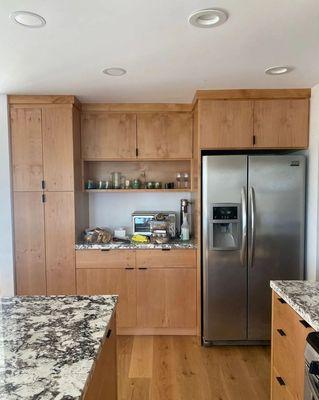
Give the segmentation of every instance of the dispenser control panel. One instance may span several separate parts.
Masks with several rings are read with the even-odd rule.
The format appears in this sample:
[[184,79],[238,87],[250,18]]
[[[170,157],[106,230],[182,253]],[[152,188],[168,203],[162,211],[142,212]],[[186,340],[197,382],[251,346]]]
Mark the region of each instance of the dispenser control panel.
[[216,220],[237,220],[238,218],[238,206],[213,206],[213,219]]

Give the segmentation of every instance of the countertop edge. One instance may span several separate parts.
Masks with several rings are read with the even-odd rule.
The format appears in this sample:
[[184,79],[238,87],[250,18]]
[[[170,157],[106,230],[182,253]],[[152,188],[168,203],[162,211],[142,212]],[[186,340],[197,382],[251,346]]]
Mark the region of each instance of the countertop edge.
[[278,286],[276,281],[270,281],[270,286],[272,290],[284,300],[285,300],[288,305],[316,331],[319,331],[319,321],[314,321],[309,313],[306,312],[304,306],[295,301],[284,291]]

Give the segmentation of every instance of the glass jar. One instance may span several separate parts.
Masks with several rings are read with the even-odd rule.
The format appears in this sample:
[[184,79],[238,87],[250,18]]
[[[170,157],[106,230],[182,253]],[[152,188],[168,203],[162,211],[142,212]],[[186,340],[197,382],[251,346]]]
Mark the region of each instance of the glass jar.
[[183,176],[183,185],[184,189],[189,189],[189,175],[188,173],[184,173]]
[[134,179],[132,183],[132,188],[135,189],[140,189],[141,187],[141,183],[139,179]]
[[181,183],[182,179],[181,177],[181,173],[177,172],[176,174],[177,188],[178,189],[182,188],[181,187]]
[[120,172],[114,172],[111,174],[112,180],[112,185],[113,189],[118,189],[120,188],[120,184],[121,174]]

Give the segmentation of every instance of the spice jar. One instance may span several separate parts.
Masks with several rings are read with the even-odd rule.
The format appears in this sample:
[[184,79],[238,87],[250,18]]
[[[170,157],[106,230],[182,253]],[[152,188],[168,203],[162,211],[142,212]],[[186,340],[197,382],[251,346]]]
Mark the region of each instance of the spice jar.
[[119,172],[114,172],[110,175],[112,176],[112,183],[113,189],[119,189],[120,187],[120,183],[121,173]]

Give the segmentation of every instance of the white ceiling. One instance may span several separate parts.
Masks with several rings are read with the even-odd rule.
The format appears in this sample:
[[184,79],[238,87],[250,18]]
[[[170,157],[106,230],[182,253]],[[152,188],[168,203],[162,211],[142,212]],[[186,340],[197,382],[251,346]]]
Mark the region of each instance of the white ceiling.
[[[196,89],[313,87],[319,80],[319,0],[64,0],[0,0],[0,93],[33,94],[76,94],[82,101],[143,102],[190,102]],[[224,25],[211,29],[199,29],[189,25],[187,19],[192,11],[208,7],[219,7],[228,11],[229,19]],[[13,23],[8,15],[15,10],[28,10],[42,15],[48,22],[43,29],[28,29]],[[288,75],[272,77],[264,74],[264,69],[270,65],[295,65],[295,70]],[[127,76],[111,77],[100,73],[105,67],[119,66],[128,70]]]

